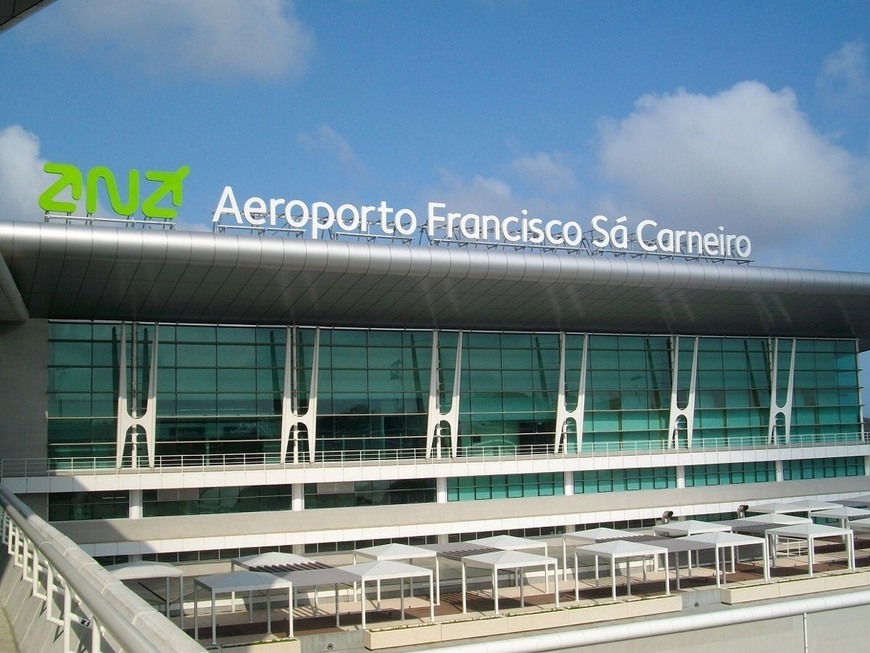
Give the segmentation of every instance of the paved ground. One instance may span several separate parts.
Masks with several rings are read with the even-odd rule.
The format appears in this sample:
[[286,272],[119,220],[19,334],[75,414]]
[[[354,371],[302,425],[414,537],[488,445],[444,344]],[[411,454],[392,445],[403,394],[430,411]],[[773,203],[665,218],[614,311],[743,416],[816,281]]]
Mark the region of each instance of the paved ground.
[[18,653],[19,650],[14,639],[11,628],[4,611],[0,608],[0,653]]

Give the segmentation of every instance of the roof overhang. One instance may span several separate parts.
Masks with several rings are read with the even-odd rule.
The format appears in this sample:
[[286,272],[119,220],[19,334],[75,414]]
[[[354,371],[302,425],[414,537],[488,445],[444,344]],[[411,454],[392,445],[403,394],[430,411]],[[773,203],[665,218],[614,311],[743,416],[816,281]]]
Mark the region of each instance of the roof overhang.
[[30,16],[37,11],[54,2],[54,0],[0,0],[0,32],[8,29]]
[[472,329],[858,338],[862,350],[870,348],[870,274],[657,260],[399,245],[145,229],[125,229],[41,223],[0,222],[0,253],[22,302],[15,299],[0,263],[0,320],[23,320],[22,307],[32,318],[158,321],[176,323],[283,324],[357,327]]

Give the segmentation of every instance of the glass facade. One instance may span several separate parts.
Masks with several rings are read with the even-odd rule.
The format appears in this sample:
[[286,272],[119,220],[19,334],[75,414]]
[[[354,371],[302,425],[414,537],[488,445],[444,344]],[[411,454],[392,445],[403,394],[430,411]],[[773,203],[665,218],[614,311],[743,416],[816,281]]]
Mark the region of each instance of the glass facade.
[[560,473],[542,473],[536,474],[499,475],[449,478],[447,482],[448,490],[448,501],[458,501],[530,497],[564,495],[564,475]]
[[[432,343],[432,333],[411,331],[323,329],[320,333],[317,396],[317,434],[318,450],[328,459],[332,453],[351,451],[390,451],[423,452],[425,445],[427,406],[429,391]],[[300,405],[307,407],[307,394],[313,361],[314,329],[297,329],[299,358],[304,364],[299,366]]]
[[52,323],[50,333],[48,379],[48,455],[52,458],[98,457],[113,456],[115,452],[120,331],[122,325]]
[[723,485],[748,483],[771,482],[776,480],[776,470],[774,461],[733,463],[719,464],[686,466],[685,471],[685,481],[686,487]]
[[504,448],[528,445],[542,447],[553,446],[560,364],[559,336],[554,334],[506,333],[482,333],[470,332],[463,337],[459,430],[461,435],[460,444],[469,455],[499,452]]
[[611,469],[578,472],[574,472],[574,494],[623,491],[677,488],[677,475],[675,467]]
[[436,479],[402,479],[394,481],[364,481],[337,483],[309,483],[304,486],[305,509],[346,507],[374,505],[391,505],[425,503],[434,503],[436,498]]
[[48,515],[50,521],[61,521],[124,518],[128,516],[129,506],[129,496],[127,492],[119,491],[112,492],[78,492],[52,493],[48,495]]
[[170,490],[143,490],[142,512],[144,517],[184,515],[211,514],[289,510],[291,505],[291,489],[289,485],[267,485],[263,486],[197,488]]
[[855,456],[851,457],[789,460],[783,462],[783,480],[793,480],[827,478],[844,477],[864,475],[864,460],[860,457]]
[[[156,455],[161,456],[248,454],[274,454],[278,459],[286,347],[286,328],[191,326],[160,325],[158,333],[157,380],[156,396],[157,414]],[[149,358],[143,353],[143,362]]]
[[586,409],[584,417],[583,449],[589,451],[636,449],[661,449],[666,447],[669,409],[672,383],[671,338],[660,336],[651,337],[604,335],[590,335],[589,340]]
[[[325,459],[350,454],[407,458],[425,455],[431,394],[442,412],[458,404],[458,456],[500,454],[520,449],[543,453],[555,447],[560,373],[564,378],[566,404],[575,405],[583,397],[581,449],[596,452],[668,449],[671,405],[685,406],[694,386],[693,447],[738,447],[767,443],[772,393],[781,398],[792,383],[791,443],[840,434],[847,440],[860,438],[860,402],[855,341],[532,333],[446,332],[399,330],[256,327],[74,323],[53,322],[50,327],[48,410],[49,457],[114,457],[120,378],[132,413],[144,413],[156,346],[156,455],[165,465],[184,455],[206,456],[256,455],[279,461],[284,395],[301,415],[316,401],[316,456]],[[677,421],[677,444],[685,447],[686,418]],[[298,446],[308,448],[309,440],[302,434]],[[560,370],[561,347],[565,347],[565,366]],[[451,396],[458,375],[459,397]],[[292,388],[284,389],[285,378],[292,378]]]

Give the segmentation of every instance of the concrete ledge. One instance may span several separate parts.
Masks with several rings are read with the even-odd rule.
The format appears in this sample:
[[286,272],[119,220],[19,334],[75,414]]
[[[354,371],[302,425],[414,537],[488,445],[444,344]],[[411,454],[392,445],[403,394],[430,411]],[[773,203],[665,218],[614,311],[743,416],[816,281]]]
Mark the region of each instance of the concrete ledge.
[[866,571],[859,572],[846,572],[806,578],[724,588],[720,590],[722,603],[730,605],[756,601],[791,597],[836,590],[851,589],[870,585],[870,572]]
[[220,651],[229,651],[232,653],[301,653],[301,644],[299,640],[293,639],[289,640],[265,641],[246,644],[240,644],[236,645],[230,644],[225,644],[220,647]]
[[550,629],[681,611],[683,602],[678,595],[643,599],[632,599],[596,605],[577,606],[544,611],[508,613],[504,615],[462,619],[450,621],[409,625],[389,628],[365,630],[363,634],[364,645],[369,651],[406,646],[416,646]]

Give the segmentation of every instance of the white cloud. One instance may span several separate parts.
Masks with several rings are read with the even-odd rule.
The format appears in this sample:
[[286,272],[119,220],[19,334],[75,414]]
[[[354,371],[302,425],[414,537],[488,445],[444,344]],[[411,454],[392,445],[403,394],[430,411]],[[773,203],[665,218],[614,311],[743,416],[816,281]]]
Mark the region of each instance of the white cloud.
[[176,75],[187,71],[209,78],[244,76],[266,79],[300,75],[306,69],[315,41],[309,29],[296,18],[292,3],[282,0],[161,0],[122,2],[115,0],[81,1],[57,4],[41,36],[61,41],[79,48],[90,48],[106,43],[123,61],[123,65],[152,75]]
[[39,157],[40,144],[37,136],[27,131],[18,125],[12,125],[0,131],[0,219],[9,220],[41,220],[44,214],[38,205],[38,195],[47,187],[47,177],[43,170],[44,160]]
[[824,100],[830,105],[836,108],[854,111],[859,110],[866,117],[866,103],[870,98],[870,69],[868,69],[868,57],[866,45],[862,42],[848,42],[825,60],[821,73],[815,82]]
[[574,190],[577,185],[573,170],[565,161],[563,155],[559,154],[552,155],[548,153],[540,152],[534,155],[524,155],[514,160],[510,165],[510,170],[528,185],[541,190],[548,194],[562,194]]
[[423,200],[446,203],[448,211],[465,213],[494,214],[514,214],[523,208],[518,203],[509,184],[501,179],[476,175],[470,180],[465,180],[446,170],[441,170],[440,175],[440,184],[424,189]]
[[656,218],[676,228],[725,226],[728,233],[747,233],[754,241],[783,243],[821,229],[836,229],[870,203],[870,168],[866,159],[857,158],[814,131],[804,115],[799,111],[794,93],[790,89],[774,92],[758,82],[743,82],[713,97],[681,91],[666,95],[648,95],[637,100],[634,112],[623,120],[604,123],[601,129],[600,165],[606,176],[624,186]]
[[299,143],[309,151],[335,161],[347,172],[352,173],[364,172],[364,165],[357,157],[348,139],[327,124],[322,124],[312,132],[303,132],[298,134],[297,138]]

